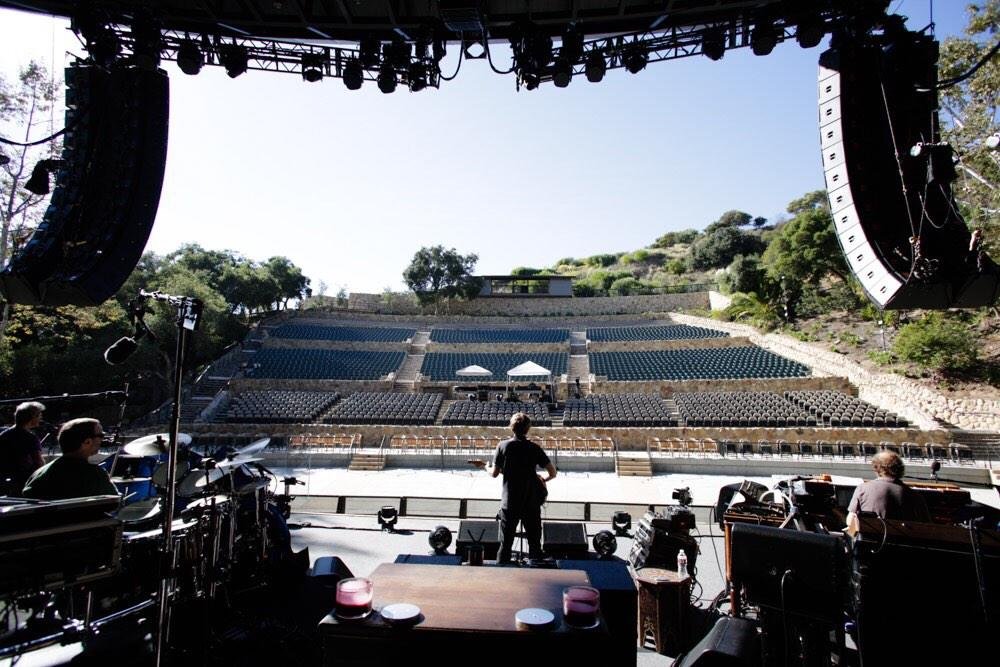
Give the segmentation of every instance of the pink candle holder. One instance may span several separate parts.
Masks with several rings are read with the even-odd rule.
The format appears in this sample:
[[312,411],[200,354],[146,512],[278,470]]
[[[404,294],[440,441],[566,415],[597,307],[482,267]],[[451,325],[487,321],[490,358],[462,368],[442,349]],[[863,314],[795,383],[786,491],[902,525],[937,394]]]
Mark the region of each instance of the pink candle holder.
[[600,594],[597,589],[587,586],[574,586],[563,589],[563,614],[566,624],[578,628],[589,628],[596,627],[599,623]]
[[338,618],[348,620],[354,620],[366,618],[372,612],[373,588],[372,580],[365,578],[348,578],[337,582],[335,604],[335,613]]

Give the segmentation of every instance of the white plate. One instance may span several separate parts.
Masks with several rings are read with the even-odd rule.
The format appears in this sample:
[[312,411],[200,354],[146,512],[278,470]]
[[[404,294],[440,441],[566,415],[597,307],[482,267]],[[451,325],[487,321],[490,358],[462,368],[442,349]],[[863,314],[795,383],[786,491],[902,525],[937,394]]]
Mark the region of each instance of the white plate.
[[415,605],[406,603],[397,603],[384,606],[380,612],[381,616],[387,621],[391,623],[401,623],[410,622],[418,618],[421,612],[419,607]]

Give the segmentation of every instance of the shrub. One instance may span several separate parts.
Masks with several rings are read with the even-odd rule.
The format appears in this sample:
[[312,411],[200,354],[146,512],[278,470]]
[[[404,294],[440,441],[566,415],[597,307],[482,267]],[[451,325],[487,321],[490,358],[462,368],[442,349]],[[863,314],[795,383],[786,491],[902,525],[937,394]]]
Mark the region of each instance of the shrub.
[[591,256],[586,259],[586,263],[591,266],[598,267],[607,267],[616,263],[618,259],[618,255],[612,254],[600,254],[598,255]]
[[687,269],[687,267],[684,261],[680,259],[671,259],[666,265],[666,270],[673,275],[681,275],[685,273]]
[[633,277],[624,277],[616,279],[608,288],[610,294],[623,295],[635,294],[643,290],[643,285],[640,281]]
[[890,351],[874,350],[869,350],[868,355],[869,359],[878,365],[883,366],[893,363],[894,359],[894,355]]
[[964,323],[944,316],[937,311],[927,315],[921,320],[904,325],[899,331],[893,344],[893,352],[902,360],[912,362],[940,373],[950,373],[972,368],[978,360],[976,340],[970,328]]

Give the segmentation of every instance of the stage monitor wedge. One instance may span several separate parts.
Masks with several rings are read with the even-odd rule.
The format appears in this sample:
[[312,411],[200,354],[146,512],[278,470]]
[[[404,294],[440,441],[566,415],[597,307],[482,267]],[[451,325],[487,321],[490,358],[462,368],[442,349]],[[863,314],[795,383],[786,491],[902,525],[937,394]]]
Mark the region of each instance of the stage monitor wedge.
[[121,66],[106,70],[87,64],[66,68],[67,104],[63,164],[56,175],[55,187],[42,222],[0,275],[0,289],[8,301],[26,305],[97,305],[114,295],[138,263],[155,220],[165,170],[169,107],[169,88],[166,72]]
[[881,35],[839,35],[836,47],[821,54],[818,81],[820,143],[824,173],[836,234],[848,265],[871,299],[882,309],[979,307],[994,304],[1000,289],[1000,270],[972,238],[950,188],[954,175],[951,148],[941,142],[937,111],[937,77],[938,43],[924,34],[887,30]]

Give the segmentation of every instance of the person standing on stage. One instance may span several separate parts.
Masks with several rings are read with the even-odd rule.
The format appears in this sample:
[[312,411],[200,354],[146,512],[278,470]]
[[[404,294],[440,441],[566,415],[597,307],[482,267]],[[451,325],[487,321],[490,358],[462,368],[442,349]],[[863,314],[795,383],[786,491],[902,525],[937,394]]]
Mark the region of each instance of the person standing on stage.
[[90,463],[88,459],[99,451],[104,435],[102,425],[98,420],[90,418],[80,418],[66,422],[59,431],[58,440],[62,455],[36,471],[27,482],[24,489],[24,497],[45,500],[55,500],[100,495],[119,495],[106,470]]
[[[501,545],[497,560],[501,564],[510,562],[516,530],[519,523],[523,525],[528,541],[530,558],[539,558],[543,556],[541,544],[541,507],[547,496],[546,483],[556,477],[557,471],[542,448],[526,437],[531,425],[531,419],[522,411],[511,416],[510,425],[514,437],[499,444],[492,463],[492,476],[497,477],[503,473],[503,489],[500,516],[500,539]],[[544,479],[536,473],[536,468],[544,468],[548,476]],[[480,461],[478,467],[485,468],[487,463]]]
[[857,514],[864,512],[873,513],[883,519],[927,522],[931,520],[927,505],[918,493],[901,481],[905,471],[905,465],[900,456],[892,451],[881,451],[873,457],[871,463],[877,477],[858,486],[848,506],[847,525],[852,532],[857,530]]
[[19,404],[15,410],[14,425],[0,432],[0,495],[20,496],[27,479],[38,469],[44,465],[40,442],[32,430],[39,426],[45,406],[41,403],[32,401]]

